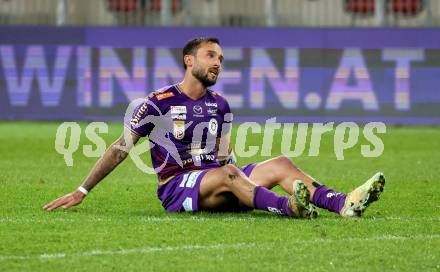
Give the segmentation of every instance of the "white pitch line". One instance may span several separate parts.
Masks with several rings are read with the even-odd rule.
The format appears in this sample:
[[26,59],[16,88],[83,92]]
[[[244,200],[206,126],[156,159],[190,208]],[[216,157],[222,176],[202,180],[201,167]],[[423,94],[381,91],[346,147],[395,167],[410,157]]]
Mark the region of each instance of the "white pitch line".
[[[68,257],[83,257],[107,255],[117,255],[140,254],[147,254],[159,252],[185,251],[202,250],[232,249],[239,248],[261,246],[265,248],[269,246],[278,246],[280,243],[261,243],[257,244],[253,243],[239,243],[235,244],[224,244],[202,245],[190,245],[174,247],[148,247],[128,249],[108,250],[96,250],[72,253],[65,253],[61,252],[57,253],[45,253],[33,255],[24,255],[18,256],[8,255],[0,256],[0,261],[13,260],[46,259],[60,259]],[[402,236],[389,235],[370,237],[350,237],[339,239],[331,239],[321,238],[309,240],[286,240],[286,243],[293,244],[335,243],[340,242],[354,242],[377,241],[392,241],[431,240],[440,239],[440,234],[436,234],[432,235]]]
[[[176,217],[148,216],[129,219],[129,222],[171,222],[194,221],[200,222],[203,221],[235,221],[239,222],[242,221],[246,222],[251,221],[253,222],[258,221],[272,221],[275,219],[279,219],[282,217],[256,217],[252,216],[246,217],[206,217],[194,215],[190,217]],[[69,223],[74,222],[77,220],[81,220],[84,222],[128,222],[125,218],[123,219],[86,217],[76,218],[51,217],[49,218],[14,218],[6,217],[4,218],[0,218],[0,224],[5,223],[46,223],[65,222]],[[355,218],[353,220],[367,221],[400,221],[417,222],[421,221],[426,222],[433,222],[440,221],[440,217],[403,217],[389,216],[387,217],[371,217]],[[319,218],[310,222],[352,220],[339,217],[334,217],[332,218]]]
[[59,259],[69,257],[85,257],[89,256],[110,255],[117,255],[140,254],[146,254],[158,252],[186,251],[199,250],[208,250],[237,248],[248,247],[253,247],[256,245],[252,243],[239,243],[235,244],[224,244],[202,245],[190,245],[174,247],[149,247],[128,249],[108,250],[95,250],[82,252],[70,253],[45,253],[33,255],[11,256],[0,256],[0,261],[9,260],[16,260],[39,259]]

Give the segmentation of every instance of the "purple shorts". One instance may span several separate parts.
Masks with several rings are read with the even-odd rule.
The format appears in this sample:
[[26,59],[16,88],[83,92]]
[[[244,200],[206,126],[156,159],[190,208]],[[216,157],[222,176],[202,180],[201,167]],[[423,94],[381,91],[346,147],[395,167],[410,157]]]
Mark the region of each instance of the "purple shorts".
[[[204,176],[211,169],[197,170],[179,174],[163,185],[159,185],[157,192],[157,194],[162,203],[162,205],[166,211],[172,212],[199,211],[198,201],[200,184]],[[249,177],[254,168],[257,163],[252,163],[240,168],[244,173],[245,175]]]

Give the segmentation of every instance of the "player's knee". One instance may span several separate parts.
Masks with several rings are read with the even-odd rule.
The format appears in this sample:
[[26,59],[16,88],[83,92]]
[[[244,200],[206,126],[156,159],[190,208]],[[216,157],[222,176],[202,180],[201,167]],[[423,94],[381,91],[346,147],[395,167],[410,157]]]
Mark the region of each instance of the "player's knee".
[[289,165],[293,165],[293,164],[292,160],[288,157],[284,155],[283,155],[276,157],[277,164],[278,162],[279,164],[284,166]]
[[294,170],[298,169],[298,168],[292,160],[288,157],[284,155],[283,155],[276,157],[276,165],[281,168],[286,170],[289,169]]
[[240,175],[241,174],[241,170],[236,166],[232,164],[227,164],[227,165],[220,167],[222,168],[223,176],[223,180],[226,186],[228,186],[231,184],[233,184],[233,181],[237,179]]
[[226,176],[239,176],[241,171],[238,167],[232,164],[229,164],[222,166],[222,168]]

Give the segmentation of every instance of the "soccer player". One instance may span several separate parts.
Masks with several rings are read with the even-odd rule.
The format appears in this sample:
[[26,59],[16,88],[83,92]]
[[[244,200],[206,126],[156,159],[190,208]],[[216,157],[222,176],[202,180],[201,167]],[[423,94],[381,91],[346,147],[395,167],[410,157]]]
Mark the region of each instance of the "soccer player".
[[[233,212],[259,209],[290,217],[303,218],[312,218],[317,216],[315,206],[337,213],[345,217],[361,216],[367,207],[379,198],[385,183],[385,179],[383,173],[378,173],[348,195],[337,192],[321,184],[300,170],[289,158],[282,156],[262,162],[250,164],[240,168],[236,165],[232,149],[228,147],[232,116],[228,103],[222,96],[207,88],[215,84],[222,67],[223,55],[219,40],[215,38],[195,38],[187,43],[183,49],[183,65],[185,69],[184,79],[180,83],[166,87],[151,94],[135,107],[133,113],[126,119],[124,132],[118,140],[114,142],[96,164],[78,189],[45,205],[44,209],[50,211],[59,207],[66,208],[80,204],[88,193],[118,165],[126,158],[130,149],[142,137],[149,137],[152,162],[157,172],[159,183],[157,193],[165,210],[172,212],[193,211],[220,211]],[[281,196],[271,191],[274,186],[280,186],[289,196]]]

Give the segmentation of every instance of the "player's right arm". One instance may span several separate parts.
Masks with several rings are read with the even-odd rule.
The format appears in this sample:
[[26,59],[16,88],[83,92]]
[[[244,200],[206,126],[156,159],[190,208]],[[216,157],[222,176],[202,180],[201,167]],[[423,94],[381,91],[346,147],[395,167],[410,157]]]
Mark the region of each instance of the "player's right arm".
[[[126,127],[124,133],[111,145],[100,159],[96,163],[82,184],[81,187],[89,192],[102,180],[110,173],[127,157],[131,147],[137,143],[140,138],[138,134],[132,132],[128,129]],[[78,189],[72,192],[54,200],[45,205],[43,208],[48,211],[61,207],[65,209],[80,204],[86,195]]]
[[[43,207],[45,210],[50,211],[59,207],[66,208],[80,204],[85,197],[87,192],[90,192],[93,188],[119,165],[128,155],[128,153],[141,137],[145,137],[149,135],[153,128],[154,124],[152,116],[157,116],[159,113],[154,105],[157,101],[157,99],[150,96],[134,108],[134,110],[127,120],[124,120],[125,126],[123,134],[111,145],[100,159],[96,163],[80,187],[76,190],[50,202]],[[85,189],[85,193],[81,191]]]

